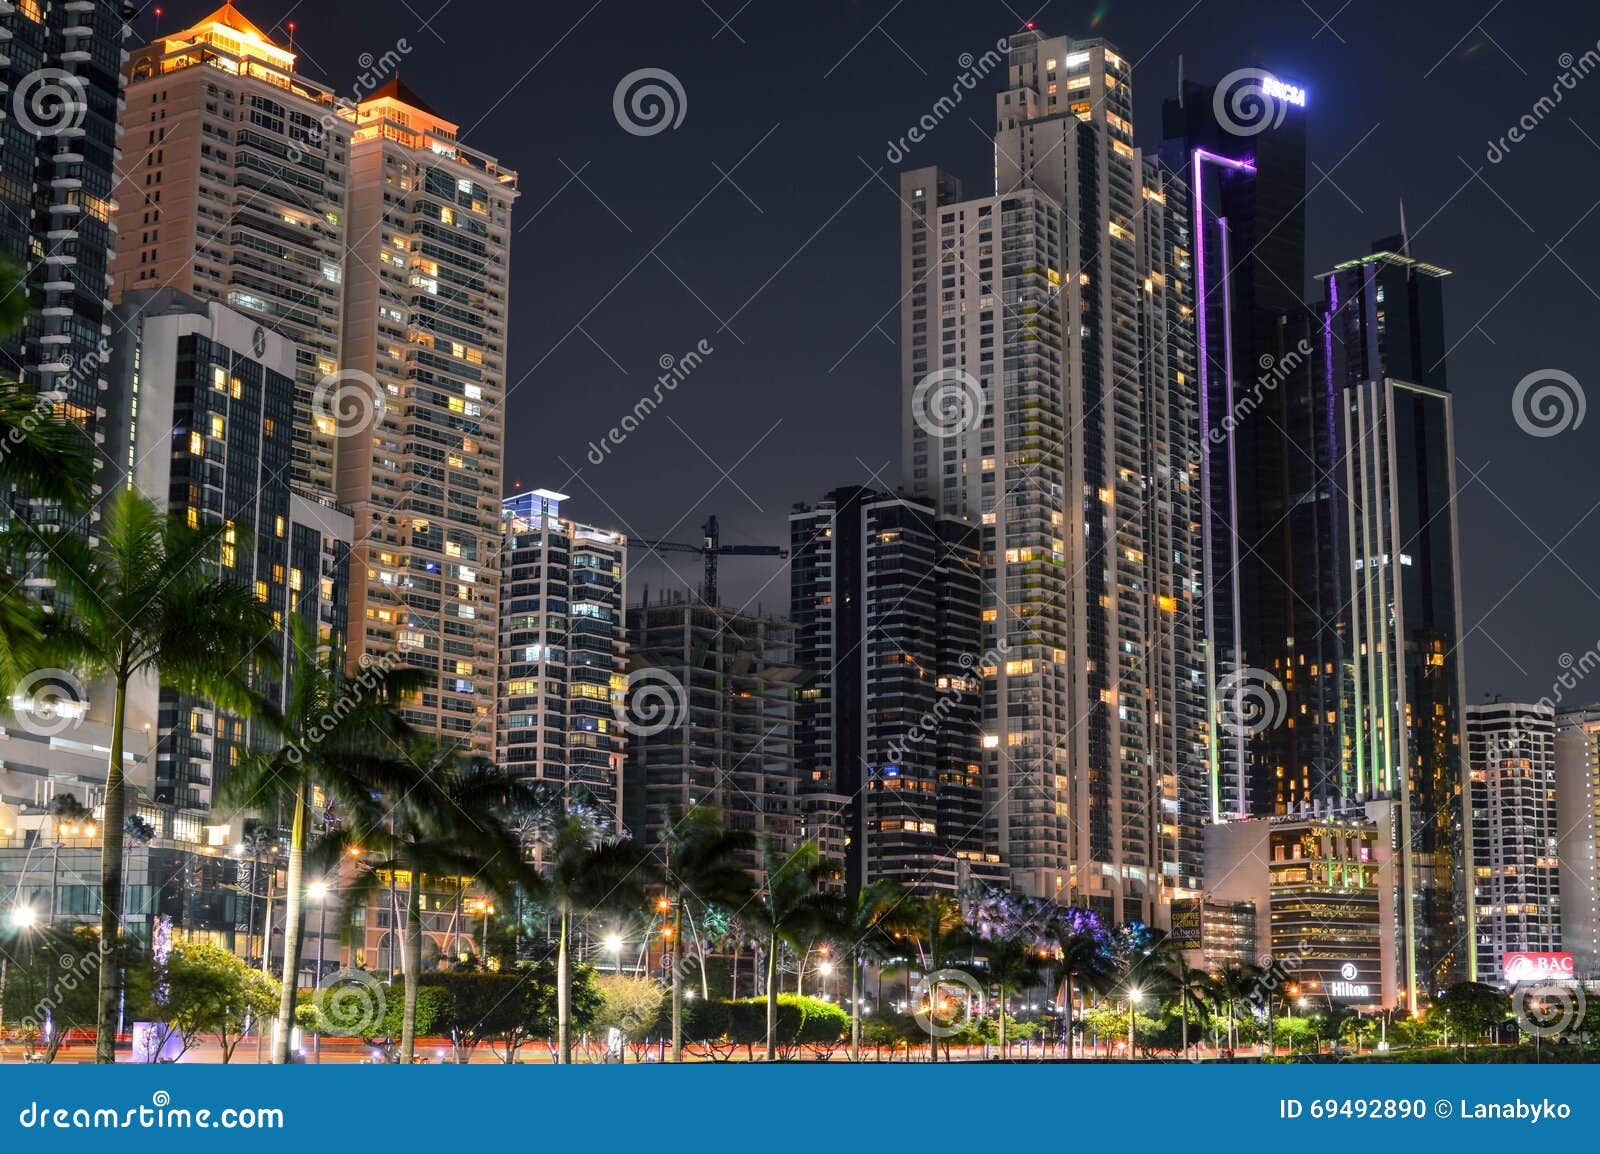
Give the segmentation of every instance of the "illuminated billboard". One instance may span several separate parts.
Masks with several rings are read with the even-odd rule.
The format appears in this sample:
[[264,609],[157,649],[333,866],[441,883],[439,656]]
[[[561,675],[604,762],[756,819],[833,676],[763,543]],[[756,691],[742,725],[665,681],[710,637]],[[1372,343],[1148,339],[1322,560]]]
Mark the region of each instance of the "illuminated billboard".
[[1566,952],[1509,952],[1502,955],[1502,969],[1506,982],[1513,983],[1528,981],[1570,979],[1575,977],[1574,954]]

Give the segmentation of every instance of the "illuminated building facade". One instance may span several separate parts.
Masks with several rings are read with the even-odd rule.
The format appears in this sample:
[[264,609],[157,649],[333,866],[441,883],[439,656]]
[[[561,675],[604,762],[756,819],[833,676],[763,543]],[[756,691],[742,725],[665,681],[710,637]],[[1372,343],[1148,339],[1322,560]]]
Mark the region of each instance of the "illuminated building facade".
[[343,273],[347,235],[346,185],[350,130],[333,91],[295,71],[295,54],[269,38],[229,3],[193,25],[166,35],[132,53],[123,123],[126,154],[117,190],[117,248],[111,271],[117,299],[133,290],[172,287],[248,315],[295,343],[295,450],[289,471],[295,484],[333,496],[337,435],[329,422],[314,420],[313,403],[319,383],[339,369],[344,310]]
[[[5,140],[0,160],[0,254],[25,275],[31,311],[21,333],[0,345],[0,362],[8,376],[42,392],[60,394],[55,411],[79,424],[97,445],[101,439],[97,416],[107,384],[102,344],[112,331],[106,274],[114,245],[115,184],[121,137],[118,116],[123,90],[123,43],[133,6],[114,0],[88,0],[47,4],[31,1],[6,5],[0,16],[4,52],[0,54],[0,118]],[[18,505],[36,525],[59,525],[60,512],[52,507]]]
[[1600,977],[1600,707],[1561,711],[1556,717],[1556,774],[1558,851],[1562,921],[1562,950],[1573,953],[1577,976],[1590,979]]
[[[1163,155],[1170,166],[1189,175],[1195,245],[1205,555],[1206,675],[1215,742],[1210,747],[1211,794],[1216,819],[1290,814],[1312,804],[1339,804],[1357,797],[1345,768],[1343,720],[1349,680],[1343,625],[1347,598],[1343,516],[1337,486],[1338,437],[1332,398],[1315,370],[1323,350],[1320,320],[1299,296],[1306,281],[1307,113],[1303,89],[1296,99],[1268,95],[1266,73],[1249,69],[1242,83],[1255,86],[1259,118],[1244,119],[1229,101],[1248,89],[1187,82],[1163,106]],[[1231,685],[1275,682],[1284,702],[1280,722],[1258,728],[1227,724]]]
[[1508,952],[1551,952],[1561,950],[1560,874],[1558,856],[1555,712],[1551,706],[1497,701],[1465,708],[1473,849],[1476,952],[1479,981],[1506,986],[1503,957]]
[[[945,513],[978,523],[986,556],[983,648],[1002,656],[986,700],[983,767],[989,843],[1000,853],[1017,887],[1038,897],[1090,905],[1110,920],[1162,921],[1165,902],[1197,890],[1205,807],[1198,469],[1191,459],[1197,424],[1187,188],[1176,174],[1144,158],[1132,145],[1131,75],[1127,62],[1105,41],[1055,37],[1029,29],[1010,37],[1008,86],[996,99],[996,195],[966,201],[955,178],[933,167],[902,173],[902,435],[905,487]],[[951,401],[960,399],[963,417],[951,420]]]
[[624,535],[562,518],[560,505],[566,496],[539,488],[502,501],[504,535],[500,566],[501,584],[496,763],[504,771],[530,782],[552,782],[562,788],[567,805],[588,809],[612,832],[623,829],[622,780],[626,736],[617,714],[626,686],[625,570],[627,541]]
[[1341,441],[1345,448],[1343,482],[1350,550],[1351,771],[1357,797],[1391,799],[1395,804],[1400,970],[1408,1003],[1415,1008],[1475,973],[1471,844],[1466,832],[1466,778],[1462,733],[1464,696],[1452,401],[1445,379],[1441,268],[1412,259],[1403,237],[1374,244],[1372,253],[1325,272],[1328,388],[1337,396]]
[[984,680],[992,659],[981,651],[981,563],[977,526],[903,497],[856,487],[831,491],[813,507],[800,506],[791,515],[791,618],[795,624],[795,662],[802,671],[796,726],[796,757],[804,804],[812,827],[841,826],[845,882],[851,892],[887,878],[913,889],[954,892],[974,877],[999,880],[998,856],[985,851],[980,743]]
[[1395,924],[1391,914],[1396,881],[1390,845],[1393,809],[1386,801],[1295,817],[1249,819],[1212,825],[1205,830],[1210,901],[1253,905],[1258,949],[1286,974],[1287,987],[1278,995],[1304,999],[1308,1008],[1359,1007],[1365,1009],[1403,1005],[1395,945]]
[[436,679],[403,710],[408,721],[487,756],[494,752],[503,443],[511,206],[517,194],[515,173],[457,140],[457,128],[397,79],[360,102],[355,115],[349,177],[349,242],[340,387],[357,391],[349,413],[317,414],[338,432],[336,497],[355,512],[357,546],[351,595],[352,653],[378,656],[399,649],[405,662]]
[[[299,618],[312,636],[337,649],[344,646],[351,516],[314,492],[300,489],[290,481],[295,409],[295,345],[248,315],[167,287],[125,293],[116,311],[118,323],[110,359],[114,403],[107,417],[107,492],[128,483],[191,525],[223,524],[231,529],[218,560],[220,574],[249,589],[271,612],[278,629],[271,643],[284,658],[282,675],[257,687],[276,707],[284,704],[292,671],[292,619]],[[202,840],[214,791],[245,751],[276,742],[270,730],[217,709],[209,702],[148,681],[134,685],[128,704],[129,725],[156,734],[152,774],[141,783],[162,814],[159,835],[190,844]]]

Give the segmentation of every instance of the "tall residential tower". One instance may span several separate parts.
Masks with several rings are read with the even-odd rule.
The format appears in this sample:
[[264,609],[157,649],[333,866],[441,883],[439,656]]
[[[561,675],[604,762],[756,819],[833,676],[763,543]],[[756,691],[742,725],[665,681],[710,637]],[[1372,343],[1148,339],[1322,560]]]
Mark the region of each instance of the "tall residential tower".
[[1199,651],[1200,561],[1191,249],[1184,182],[1133,148],[1131,70],[1105,41],[1046,36],[1029,28],[1010,37],[1008,88],[996,96],[995,195],[967,200],[955,178],[931,168],[902,173],[902,433],[906,489],[980,525],[986,558],[984,647],[1002,656],[986,700],[983,767],[990,838],[1020,888],[1039,897],[1091,904],[1110,917],[1154,920],[1170,897],[1198,889],[1204,788],[1204,717]]
[[494,751],[496,671],[499,645],[498,598],[511,206],[517,195],[515,173],[457,139],[458,129],[397,79],[358,104],[352,138],[349,185],[349,238],[342,351],[337,380],[323,382],[326,403],[314,414],[338,436],[336,497],[354,511],[357,538],[350,603],[352,655],[403,652],[405,661],[436,678],[405,711],[409,722],[488,755]]

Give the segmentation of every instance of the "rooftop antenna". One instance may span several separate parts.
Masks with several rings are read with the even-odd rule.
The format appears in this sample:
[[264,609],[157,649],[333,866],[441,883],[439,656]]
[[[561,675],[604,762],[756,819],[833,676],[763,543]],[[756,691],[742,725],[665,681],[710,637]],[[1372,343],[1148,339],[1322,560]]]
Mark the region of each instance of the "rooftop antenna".
[[1177,93],[1178,103],[1181,110],[1184,106],[1184,60],[1181,52],[1178,57],[1178,74]]
[[1402,248],[1402,254],[1405,258],[1410,259],[1409,238],[1405,217],[1403,195],[1399,200],[1400,229]]

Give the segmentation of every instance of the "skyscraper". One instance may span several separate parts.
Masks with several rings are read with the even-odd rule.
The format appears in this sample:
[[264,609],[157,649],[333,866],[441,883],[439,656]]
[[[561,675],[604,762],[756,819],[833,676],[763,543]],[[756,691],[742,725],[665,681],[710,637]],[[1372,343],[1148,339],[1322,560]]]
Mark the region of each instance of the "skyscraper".
[[319,383],[339,369],[344,309],[343,271],[347,236],[346,180],[350,131],[333,90],[295,70],[296,57],[227,3],[191,26],[163,36],[132,54],[123,122],[127,155],[116,190],[118,245],[111,272],[117,297],[137,289],[171,287],[246,313],[296,344],[296,449],[290,472],[295,483],[333,495],[337,434],[329,420],[314,420],[313,403]]
[[437,678],[404,712],[410,722],[487,755],[494,751],[498,597],[511,206],[517,195],[515,173],[457,139],[457,128],[396,78],[356,108],[349,171],[349,241],[342,350],[337,379],[324,379],[315,417],[338,437],[336,496],[355,513],[357,543],[351,594],[352,652],[376,656],[400,648],[406,662]]
[[760,842],[765,838],[781,858],[798,844],[801,819],[795,764],[795,697],[800,670],[793,664],[793,629],[788,622],[713,606],[699,600],[666,600],[628,608],[629,671],[626,703],[620,715],[627,733],[623,810],[630,834],[659,853],[670,821],[696,804],[722,809],[728,827],[749,833],[759,843],[742,861],[758,885],[765,883]]
[[1503,986],[1509,984],[1502,960],[1508,952],[1555,952],[1562,948],[1554,709],[1549,706],[1497,701],[1465,708],[1474,872],[1475,940],[1478,979]]
[[987,558],[984,647],[1004,654],[986,703],[984,776],[990,838],[1020,889],[1038,896],[1093,905],[1109,917],[1154,920],[1164,900],[1198,884],[1197,798],[1203,797],[1203,712],[1196,709],[1200,598],[1193,376],[1192,280],[1185,186],[1177,175],[1144,159],[1132,145],[1131,75],[1127,63],[1105,41],[1052,38],[1029,28],[1010,37],[1008,88],[997,99],[996,195],[964,201],[958,181],[936,169],[911,170],[901,177],[903,458],[907,490],[980,525]]
[[[344,646],[351,516],[316,493],[298,488],[290,481],[295,404],[294,343],[233,309],[169,288],[125,292],[116,312],[118,322],[111,355],[112,403],[106,419],[107,491],[127,483],[191,526],[224,524],[228,530],[218,562],[222,575],[249,589],[271,611],[278,630],[264,641],[282,661],[282,675],[257,687],[276,706],[283,707],[295,653],[291,621],[298,617],[310,637],[337,650]],[[244,752],[276,742],[271,730],[152,680],[134,684],[128,706],[129,725],[156,736],[153,773],[135,784],[145,789],[164,815],[159,834],[181,842],[199,842],[215,790]]]
[[524,780],[556,783],[569,805],[592,808],[613,832],[623,828],[622,787],[625,736],[618,713],[626,685],[625,536],[561,517],[563,494],[538,488],[502,501],[504,534],[500,566],[499,676],[495,762],[505,771]]
[[[1210,749],[1214,813],[1220,819],[1288,814],[1310,805],[1342,804],[1355,796],[1344,770],[1343,723],[1348,674],[1343,634],[1347,595],[1334,405],[1314,370],[1322,347],[1319,318],[1301,296],[1306,280],[1305,233],[1307,112],[1305,91],[1257,68],[1234,72],[1216,86],[1187,82],[1163,106],[1163,155],[1171,167],[1189,174],[1195,237],[1206,567],[1207,693],[1217,738]],[[1268,724],[1236,723],[1240,692],[1281,700]]]
[[1590,979],[1600,974],[1600,708],[1567,709],[1557,715],[1556,772],[1560,890],[1562,909],[1562,949],[1573,953],[1578,976]]
[[[52,400],[55,414],[78,423],[92,447],[104,439],[98,416],[107,386],[105,342],[113,330],[107,275],[115,239],[113,190],[122,140],[118,117],[124,88],[123,45],[133,7],[118,0],[81,0],[72,4],[18,3],[0,18],[5,34],[0,60],[0,124],[4,125],[5,146],[0,151],[0,254],[23,274],[31,310],[22,332],[0,344],[0,369]],[[6,506],[40,526],[61,526],[61,510],[38,503],[8,501]]]
[[1474,972],[1471,844],[1465,833],[1465,776],[1462,743],[1463,672],[1452,403],[1445,381],[1441,268],[1412,259],[1403,238],[1394,237],[1325,274],[1326,386],[1338,403],[1350,548],[1351,775],[1358,797],[1391,797],[1397,804],[1398,922],[1402,988],[1410,1008]]
[[854,486],[831,491],[813,507],[799,506],[791,515],[791,617],[795,624],[795,662],[801,669],[796,735],[796,761],[809,828],[839,825],[846,884],[852,891],[886,878],[915,889],[954,890],[968,878],[999,878],[998,857],[985,849],[980,745],[984,679],[998,656],[982,652],[979,533],[977,526],[903,497]]

